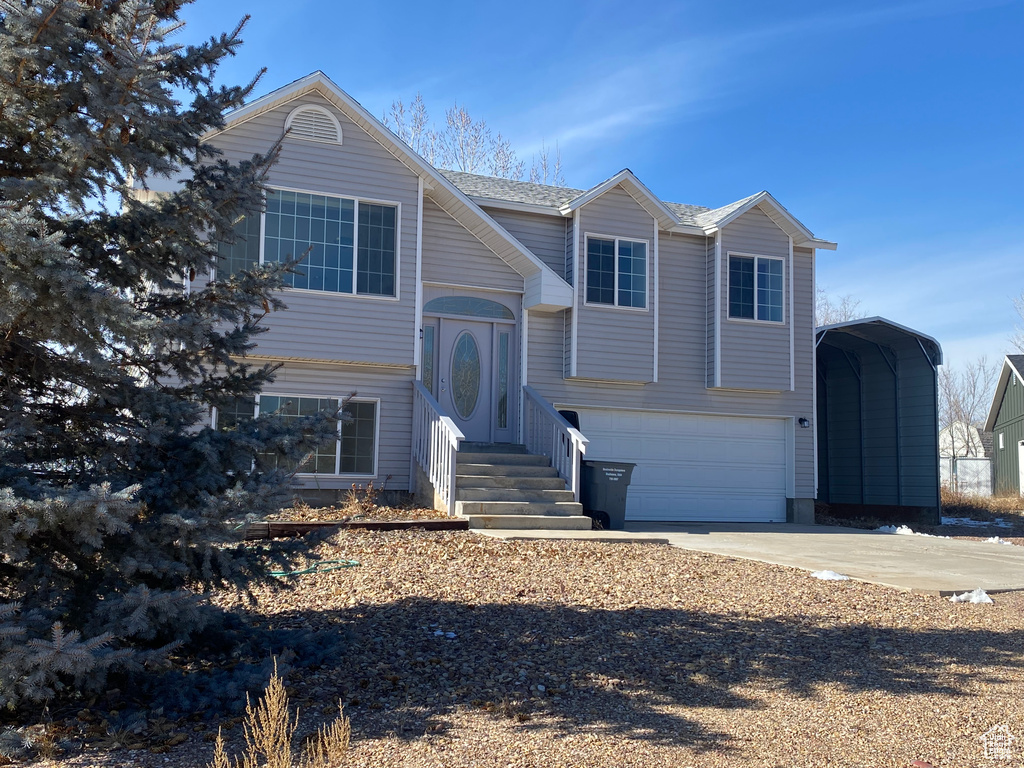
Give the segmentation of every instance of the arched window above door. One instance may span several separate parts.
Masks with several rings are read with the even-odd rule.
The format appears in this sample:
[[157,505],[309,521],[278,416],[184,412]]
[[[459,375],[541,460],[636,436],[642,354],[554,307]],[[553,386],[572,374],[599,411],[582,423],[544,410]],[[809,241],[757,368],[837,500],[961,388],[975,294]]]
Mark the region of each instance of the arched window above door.
[[451,315],[460,315],[489,318],[513,320],[515,315],[509,308],[497,302],[481,298],[458,296],[447,296],[437,298],[430,301],[424,306],[424,313]]

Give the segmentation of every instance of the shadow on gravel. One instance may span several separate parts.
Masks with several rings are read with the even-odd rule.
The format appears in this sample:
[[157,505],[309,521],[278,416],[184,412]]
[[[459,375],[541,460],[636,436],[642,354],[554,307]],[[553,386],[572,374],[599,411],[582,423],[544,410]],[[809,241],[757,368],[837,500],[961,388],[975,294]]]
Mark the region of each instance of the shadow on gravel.
[[461,708],[478,708],[496,718],[510,718],[525,727],[571,732],[584,728],[596,734],[723,751],[731,748],[728,734],[710,732],[685,714],[688,707],[757,708],[759,691],[777,690],[791,696],[809,696],[822,684],[838,685],[852,692],[965,695],[961,684],[969,677],[979,683],[976,671],[958,671],[954,665],[1021,667],[1024,630],[1012,632],[878,629],[861,625],[827,626],[799,617],[764,620],[729,614],[703,614],[680,609],[593,609],[555,604],[468,604],[406,599],[389,604],[310,614],[275,614],[274,625],[303,623],[313,629],[331,623],[343,625],[352,638],[345,656],[323,666],[316,676],[297,683],[299,700],[328,704],[341,697],[360,736],[416,739],[443,726],[446,716]]

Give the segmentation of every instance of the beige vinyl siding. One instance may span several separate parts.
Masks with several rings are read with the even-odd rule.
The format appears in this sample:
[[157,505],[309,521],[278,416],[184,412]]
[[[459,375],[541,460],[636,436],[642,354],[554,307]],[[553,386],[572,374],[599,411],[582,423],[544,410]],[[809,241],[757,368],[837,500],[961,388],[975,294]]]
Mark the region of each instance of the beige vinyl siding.
[[[720,343],[721,367],[720,387],[740,389],[788,390],[790,386],[789,324],[791,320],[791,309],[789,305],[789,238],[761,209],[753,208],[722,230],[722,260],[719,290],[722,296],[722,309]],[[783,300],[785,322],[775,323],[729,319],[728,293],[729,253],[737,253],[780,257],[784,259]]]
[[409,486],[409,470],[411,450],[412,415],[412,388],[413,374],[411,370],[393,370],[360,366],[326,366],[286,363],[277,373],[276,380],[266,388],[266,392],[299,395],[345,397],[355,392],[359,398],[379,399],[378,416],[377,474],[372,477],[334,477],[321,475],[314,477],[296,478],[296,486],[313,489],[330,489],[347,488],[354,482],[365,483],[372,479],[376,487],[382,487],[386,479],[386,488],[393,490],[407,490]]
[[559,276],[565,275],[565,236],[569,220],[563,217],[541,215],[498,209],[484,209],[488,214],[522,244],[537,256]]
[[479,239],[430,199],[425,199],[423,215],[422,273],[423,281],[517,291],[523,291],[523,278],[502,259],[481,243]]
[[[654,377],[654,333],[653,248],[654,218],[620,187],[616,187],[580,208],[579,252],[575,267],[575,278],[578,282],[576,376],[581,378],[631,382],[651,382]],[[589,236],[647,241],[647,308],[643,310],[599,305],[586,305],[586,243]]]
[[[776,392],[717,390],[707,388],[707,346],[712,337],[708,331],[707,284],[709,255],[713,264],[714,248],[713,238],[661,232],[659,236],[660,282],[659,382],[642,385],[593,381],[567,380],[563,377],[565,324],[560,314],[530,313],[528,383],[558,407],[608,407],[713,414],[803,418],[813,419],[813,351],[812,326],[813,298],[810,251],[797,252],[797,268],[800,274],[794,288],[798,327],[807,327],[794,339],[797,365],[797,391],[788,392],[788,365],[786,390]],[[813,429],[801,429],[789,424],[794,443],[795,498],[814,497]]]
[[242,123],[213,138],[210,143],[221,149],[227,159],[237,162],[250,159],[254,153],[267,151],[282,135],[287,115],[301,104],[314,104],[330,110],[342,125],[343,145],[290,139],[284,140],[279,162],[269,171],[268,185],[324,194],[390,202],[401,204],[398,264],[398,300],[310,291],[285,291],[283,298],[289,309],[269,316],[264,322],[270,330],[257,339],[259,355],[403,365],[412,365],[415,324],[416,220],[418,200],[416,175],[398,161],[377,142],[318,95],[310,94]]

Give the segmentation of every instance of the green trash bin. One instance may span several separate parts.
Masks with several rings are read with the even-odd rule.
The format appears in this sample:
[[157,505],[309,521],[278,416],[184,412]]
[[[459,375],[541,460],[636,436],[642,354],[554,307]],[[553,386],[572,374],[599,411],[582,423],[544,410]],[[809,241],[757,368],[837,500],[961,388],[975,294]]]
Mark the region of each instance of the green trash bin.
[[635,464],[631,463],[591,460],[582,460],[581,465],[581,501],[585,514],[589,516],[604,529],[619,530],[624,529],[627,491]]

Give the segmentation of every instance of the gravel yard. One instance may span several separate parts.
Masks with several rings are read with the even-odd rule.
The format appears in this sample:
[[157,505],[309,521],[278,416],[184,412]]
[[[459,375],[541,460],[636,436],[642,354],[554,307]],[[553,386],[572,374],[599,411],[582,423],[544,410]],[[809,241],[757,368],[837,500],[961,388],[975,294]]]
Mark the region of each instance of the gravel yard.
[[[578,542],[506,542],[469,533],[412,532],[343,531],[319,546],[324,558],[356,558],[361,567],[299,577],[296,590],[264,596],[256,610],[231,593],[216,597],[267,626],[335,626],[351,636],[350,652],[330,666],[287,681],[309,727],[333,712],[340,696],[353,725],[350,766],[906,766],[917,758],[942,766],[991,766],[980,737],[990,728],[1003,723],[1024,740],[1024,592],[996,595],[994,605],[961,604],[852,581],[824,583],[798,570],[655,545]],[[189,723],[187,740],[166,753],[92,750],[52,765],[200,766],[212,753],[207,730]],[[242,729],[236,725],[225,732],[236,742]]]

